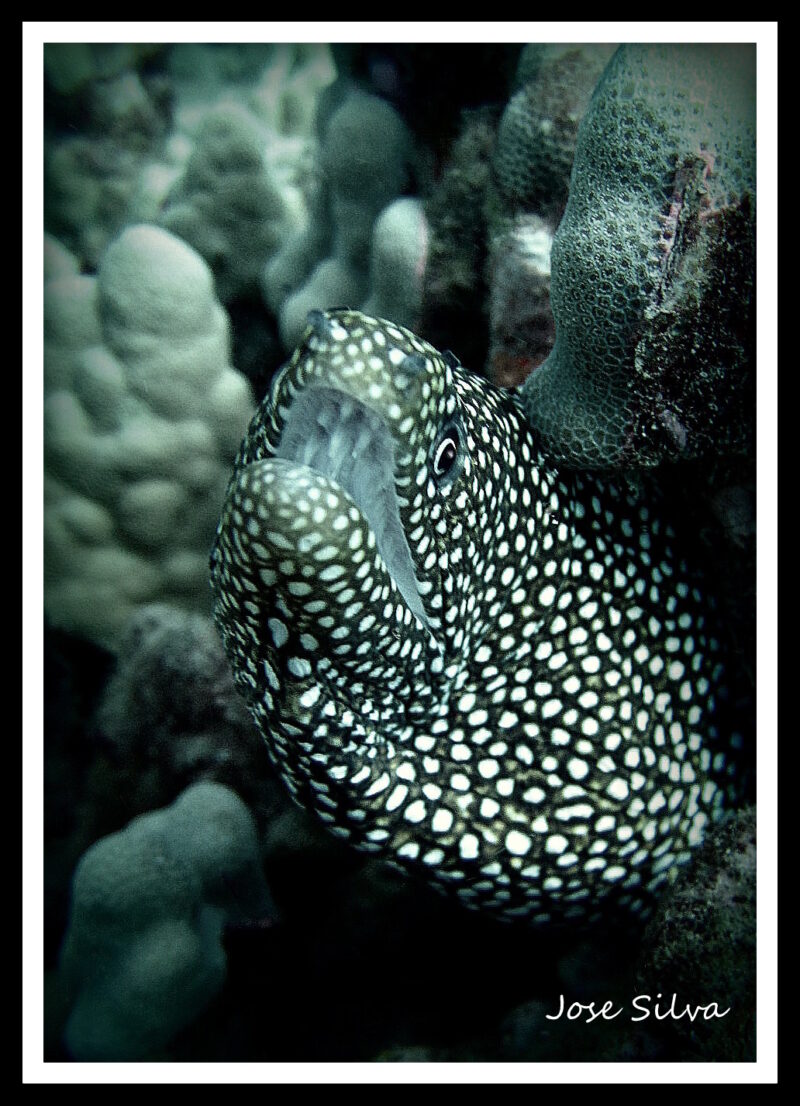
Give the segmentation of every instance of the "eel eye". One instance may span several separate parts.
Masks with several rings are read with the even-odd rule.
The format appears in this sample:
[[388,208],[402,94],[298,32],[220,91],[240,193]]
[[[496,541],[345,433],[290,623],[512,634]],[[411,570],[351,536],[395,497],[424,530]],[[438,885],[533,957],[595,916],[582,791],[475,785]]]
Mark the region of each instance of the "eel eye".
[[451,470],[457,458],[459,450],[459,435],[455,427],[450,427],[444,433],[437,443],[434,451],[432,464],[434,475],[438,477],[443,477]]

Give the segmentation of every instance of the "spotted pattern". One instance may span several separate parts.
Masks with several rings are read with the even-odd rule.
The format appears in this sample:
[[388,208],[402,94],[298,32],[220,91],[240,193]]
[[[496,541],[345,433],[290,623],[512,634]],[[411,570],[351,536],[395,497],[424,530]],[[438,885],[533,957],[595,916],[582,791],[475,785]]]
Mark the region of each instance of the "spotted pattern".
[[714,708],[723,691],[720,651],[703,593],[674,552],[671,529],[626,490],[587,475],[557,471],[543,459],[514,394],[499,390],[401,327],[349,311],[313,312],[306,335],[254,418],[237,460],[211,557],[215,612],[238,683],[291,794],[341,838],[424,874],[474,907],[538,922],[594,918],[613,908],[646,913],[654,893],[689,856],[735,792],[736,739],[719,732]]

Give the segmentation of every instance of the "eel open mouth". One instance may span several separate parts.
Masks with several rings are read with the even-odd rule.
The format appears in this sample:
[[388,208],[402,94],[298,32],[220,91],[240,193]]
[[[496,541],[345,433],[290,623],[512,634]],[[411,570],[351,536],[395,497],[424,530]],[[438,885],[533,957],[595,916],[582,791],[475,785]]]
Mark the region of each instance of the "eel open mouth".
[[296,396],[289,407],[275,456],[313,469],[345,490],[365,517],[375,536],[377,547],[407,606],[423,625],[430,627],[423,605],[405,532],[401,521],[394,479],[395,469],[394,444],[388,426],[380,415],[352,396],[333,388],[320,385],[309,385]]

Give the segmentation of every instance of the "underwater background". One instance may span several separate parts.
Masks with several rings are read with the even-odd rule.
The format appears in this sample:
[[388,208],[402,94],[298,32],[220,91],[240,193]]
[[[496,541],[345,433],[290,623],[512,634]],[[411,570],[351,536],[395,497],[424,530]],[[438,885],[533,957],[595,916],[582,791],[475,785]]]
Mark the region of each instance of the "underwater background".
[[[346,305],[403,325],[498,385],[522,388],[526,408],[552,455],[567,465],[607,470],[657,490],[688,531],[692,556],[712,577],[729,642],[735,713],[752,759],[755,687],[754,223],[755,219],[754,47],[716,47],[699,56],[710,83],[691,94],[664,74],[693,72],[686,47],[647,54],[628,93],[639,126],[591,139],[573,173],[579,129],[615,45],[50,44],[45,46],[44,608],[45,1059],[206,1061],[745,1060],[755,1059],[755,819],[752,781],[735,816],[714,829],[646,926],[614,918],[591,930],[553,930],[476,915],[384,864],[348,849],[291,802],[236,691],[211,614],[208,557],[234,458],[257,405],[304,332],[308,310]],[[684,192],[664,191],[653,166],[666,150],[690,148],[697,126],[712,123],[725,196],[690,212],[689,190],[714,179],[713,154],[670,164]],[[679,1009],[717,1003],[726,1018],[628,1017],[634,995]],[[545,1019],[569,1002],[625,1008],[617,1020]],[[655,294],[646,282],[656,250],[679,274]],[[556,350],[555,305],[560,327],[596,374],[588,385],[579,356]]]

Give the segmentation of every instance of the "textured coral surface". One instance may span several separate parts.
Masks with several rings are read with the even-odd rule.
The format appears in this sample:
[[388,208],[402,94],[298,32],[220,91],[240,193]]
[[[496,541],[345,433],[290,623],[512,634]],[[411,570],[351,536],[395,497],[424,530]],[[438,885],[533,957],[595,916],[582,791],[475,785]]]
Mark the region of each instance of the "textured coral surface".
[[527,411],[553,456],[584,467],[654,464],[661,460],[749,450],[754,408],[755,50],[746,46],[649,46],[622,46],[602,76],[579,134],[567,208],[552,247],[552,299],[557,338],[553,352],[522,388]]

